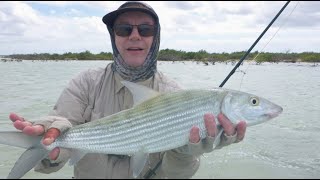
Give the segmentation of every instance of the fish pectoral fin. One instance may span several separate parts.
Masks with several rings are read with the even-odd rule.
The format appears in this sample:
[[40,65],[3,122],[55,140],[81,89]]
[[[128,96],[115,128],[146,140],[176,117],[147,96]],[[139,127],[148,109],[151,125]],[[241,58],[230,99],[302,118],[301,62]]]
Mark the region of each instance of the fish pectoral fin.
[[127,81],[121,81],[121,83],[129,89],[133,96],[133,100],[134,104],[135,105],[139,104],[149,99],[157,96],[161,94],[159,92],[152,89],[148,87],[135,83]]
[[135,178],[140,174],[143,169],[145,165],[149,155],[148,153],[144,153],[143,151],[140,151],[138,152],[131,157],[131,161],[130,162],[132,169],[133,173],[133,177]]
[[76,149],[72,149],[71,154],[70,160],[69,161],[69,165],[72,166],[74,165],[83,158],[86,154],[87,153]]

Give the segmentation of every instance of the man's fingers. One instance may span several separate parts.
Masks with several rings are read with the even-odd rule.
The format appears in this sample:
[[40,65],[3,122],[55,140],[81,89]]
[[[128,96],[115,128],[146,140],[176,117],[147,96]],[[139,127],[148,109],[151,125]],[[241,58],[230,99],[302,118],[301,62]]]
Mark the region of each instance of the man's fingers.
[[25,121],[23,121],[17,120],[13,122],[14,127],[19,130],[23,130],[26,126],[32,126],[32,123],[31,122]]
[[19,116],[15,113],[10,113],[9,118],[10,120],[14,122],[18,120],[23,121],[25,121],[24,118]]
[[[12,122],[13,122],[13,126],[17,129],[22,131],[29,135],[33,135],[33,132],[31,128],[32,124],[31,122],[27,121],[26,122],[24,118],[19,116],[15,113],[10,113],[9,117]],[[25,129],[27,127],[29,128],[27,128],[25,132]]]
[[237,125],[236,130],[237,128],[237,141],[235,142],[239,142],[243,140],[245,135],[246,129],[246,122],[244,121],[240,121]]
[[236,129],[235,128],[229,119],[221,113],[218,116],[218,120],[219,122],[222,126],[226,135],[231,136],[235,134],[236,133]]
[[215,137],[216,135],[217,129],[214,116],[215,115],[211,114],[208,113],[204,115],[205,126],[207,130],[207,135],[211,137]]
[[[21,130],[24,134],[36,136],[38,135],[42,135],[43,134],[45,130],[43,126],[41,125],[34,125],[30,122],[25,120],[24,118],[19,116],[15,113],[10,113],[9,118],[12,121],[15,128]],[[56,138],[60,135],[60,131],[58,129],[54,128],[50,128],[44,135],[43,142],[44,145],[49,145],[53,142],[54,142]],[[59,155],[60,151],[60,148],[56,147],[49,153],[49,158],[53,160],[56,160]]]
[[56,128],[50,128],[45,134],[43,140],[43,144],[45,145],[49,145],[53,142],[54,142],[56,138],[60,135],[60,131]]
[[200,137],[199,132],[200,131],[198,127],[195,126],[191,128],[189,140],[191,143],[198,143],[200,141]]
[[43,134],[44,132],[44,127],[40,125],[35,125],[33,126],[29,125],[31,126],[27,126],[21,131],[24,133],[28,135],[34,136],[38,136]]
[[57,147],[53,149],[49,154],[49,158],[52,160],[56,160],[59,155],[60,151],[60,148]]
[[44,126],[38,125],[33,126],[31,122],[25,121],[17,120],[13,122],[14,127],[19,130],[20,130],[24,133],[28,135],[36,136],[40,135],[44,133],[44,128],[42,127]]

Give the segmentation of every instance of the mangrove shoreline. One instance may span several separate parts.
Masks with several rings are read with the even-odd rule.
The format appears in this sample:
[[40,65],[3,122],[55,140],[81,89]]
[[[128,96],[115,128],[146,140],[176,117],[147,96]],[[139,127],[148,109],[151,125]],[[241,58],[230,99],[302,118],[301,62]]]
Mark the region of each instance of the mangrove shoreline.
[[[171,49],[164,49],[159,51],[158,58],[157,56],[158,61],[198,61],[206,64],[218,62],[222,62],[239,61],[244,55],[246,51],[227,53],[209,53],[204,50],[201,50],[197,52],[188,52],[179,50],[179,51]],[[55,53],[51,54],[47,53],[21,54],[15,54],[4,56],[0,58],[1,61],[12,61],[33,60],[31,61],[39,60],[43,61],[52,60],[58,61],[62,60],[67,61],[75,60],[79,61],[84,60],[88,61],[93,60],[108,60],[108,61],[113,59],[112,53],[108,52],[102,52],[98,54],[94,54],[87,50],[83,52],[77,53],[68,52],[68,53],[59,54]],[[256,51],[250,53],[245,60],[255,61],[258,65],[264,62],[278,63],[276,62],[288,62],[292,63],[299,62],[307,62],[316,63],[320,62],[320,53],[312,52],[292,53],[288,52],[284,53],[280,53],[260,52]]]

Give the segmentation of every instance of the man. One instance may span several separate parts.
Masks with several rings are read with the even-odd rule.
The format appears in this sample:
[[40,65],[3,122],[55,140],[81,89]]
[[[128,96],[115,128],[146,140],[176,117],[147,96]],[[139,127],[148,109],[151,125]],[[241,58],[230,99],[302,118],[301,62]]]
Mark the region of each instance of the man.
[[[133,103],[132,96],[128,89],[122,85],[120,81],[126,80],[138,83],[161,92],[175,91],[179,89],[178,85],[158,71],[156,57],[159,51],[160,37],[160,28],[159,19],[156,13],[149,5],[139,2],[126,2],[116,10],[104,16],[103,21],[107,26],[110,35],[114,58],[114,62],[105,68],[93,69],[83,72],[71,80],[60,96],[52,112],[46,117],[32,123],[14,113],[10,114],[10,119],[14,122],[14,126],[28,135],[44,135],[43,144],[49,145],[61,134],[70,127],[98,119],[132,107]],[[208,134],[204,140],[200,140],[199,127],[192,127],[190,131],[190,140],[188,145],[165,152],[150,154],[148,161],[138,178],[190,178],[196,173],[200,164],[200,154],[211,152],[214,148],[213,142],[218,131],[212,114],[205,114],[204,119]],[[130,156],[98,154],[91,153],[84,156],[74,167],[74,178],[132,178],[132,167],[130,167]],[[55,172],[62,168],[70,156],[69,150],[56,148],[50,153],[48,158],[43,159],[34,169],[39,172],[46,173]],[[246,125],[242,120],[235,128],[223,114],[218,114],[218,120],[224,129],[224,133],[221,137],[221,142],[218,148],[232,143],[241,141],[244,137]]]

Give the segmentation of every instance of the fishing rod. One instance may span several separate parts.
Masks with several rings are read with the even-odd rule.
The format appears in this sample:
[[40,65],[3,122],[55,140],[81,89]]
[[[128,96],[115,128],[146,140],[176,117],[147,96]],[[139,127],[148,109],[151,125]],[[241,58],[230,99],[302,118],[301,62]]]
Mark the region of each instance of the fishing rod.
[[[263,32],[254,43],[246,53],[240,60],[237,64],[229,74],[224,80],[220,86],[218,87],[222,87],[235,71],[240,65],[242,62],[250,52],[253,48],[258,42],[269,28],[282,12],[290,2],[291,1],[287,1],[287,2],[284,6],[278,13]],[[156,165],[153,169],[149,168],[149,170],[144,176],[145,179],[148,179],[152,177],[157,174],[155,172],[160,165],[161,165],[162,161],[162,158]]]
[[223,86],[227,81],[234,73],[235,71],[240,65],[250,52],[263,36],[271,26],[278,17],[290,2],[291,1],[287,1],[286,3],[278,13],[269,24],[256,40],[249,49],[246,53],[240,60],[236,65],[231,71],[228,75],[219,86],[219,87],[223,87]]

